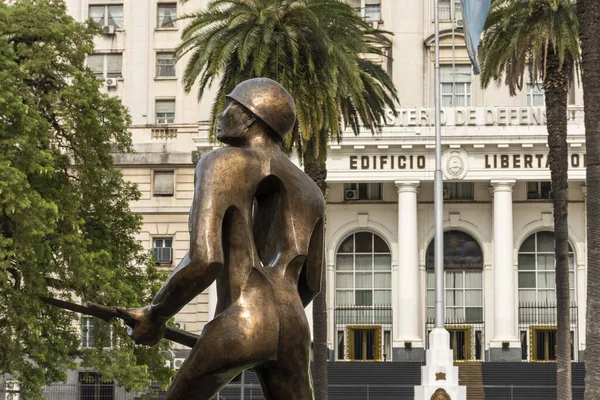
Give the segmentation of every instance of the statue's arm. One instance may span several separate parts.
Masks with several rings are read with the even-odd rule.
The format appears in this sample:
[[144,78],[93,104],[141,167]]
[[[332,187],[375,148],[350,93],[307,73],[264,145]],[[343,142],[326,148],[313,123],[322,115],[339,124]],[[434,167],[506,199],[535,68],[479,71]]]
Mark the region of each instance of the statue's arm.
[[317,295],[321,291],[322,275],[324,271],[324,229],[323,220],[321,217],[314,226],[309,245],[307,256],[298,281],[298,291],[302,301],[303,306],[306,307]]
[[222,247],[222,222],[226,211],[229,205],[227,201],[227,188],[223,185],[218,173],[218,163],[208,157],[203,162],[199,163],[196,170],[194,199],[191,207],[189,224],[190,236],[189,252],[177,266],[155,296],[151,305],[154,318],[159,321],[163,322],[167,320],[208,287],[217,277],[224,263],[224,259]]

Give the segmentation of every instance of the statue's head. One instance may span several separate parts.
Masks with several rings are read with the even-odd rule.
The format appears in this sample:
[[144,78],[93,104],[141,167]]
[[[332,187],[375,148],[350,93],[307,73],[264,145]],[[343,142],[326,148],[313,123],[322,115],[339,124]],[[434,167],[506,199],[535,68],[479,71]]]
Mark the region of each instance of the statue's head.
[[291,96],[284,87],[275,81],[267,78],[254,78],[243,82],[236,86],[232,92],[226,96],[229,103],[220,116],[220,129],[218,135],[218,139],[224,142],[241,136],[257,117],[272,131],[276,140],[281,141],[293,127],[295,122],[295,105]]

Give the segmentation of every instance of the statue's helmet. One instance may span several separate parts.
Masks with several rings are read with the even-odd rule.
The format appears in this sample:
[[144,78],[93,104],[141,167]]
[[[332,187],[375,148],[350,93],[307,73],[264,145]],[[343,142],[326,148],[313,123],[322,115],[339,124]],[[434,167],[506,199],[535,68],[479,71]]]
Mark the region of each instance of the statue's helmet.
[[236,101],[248,109],[265,123],[277,134],[283,139],[285,136],[294,126],[296,113],[294,101],[288,91],[276,81],[266,78],[254,78],[242,82],[235,87],[231,93],[225,97]]

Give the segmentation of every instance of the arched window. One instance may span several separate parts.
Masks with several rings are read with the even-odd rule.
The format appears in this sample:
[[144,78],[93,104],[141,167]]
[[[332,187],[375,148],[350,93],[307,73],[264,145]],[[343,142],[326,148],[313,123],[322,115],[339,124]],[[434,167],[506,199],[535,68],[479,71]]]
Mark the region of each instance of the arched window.
[[370,232],[357,232],[347,237],[339,246],[336,257],[336,306],[348,305],[363,306],[378,306],[391,305],[391,255],[389,247],[381,237]]
[[389,247],[381,237],[370,232],[357,232],[345,238],[337,250],[336,259],[336,300],[335,320],[337,336],[336,356],[338,360],[383,361],[391,360],[391,337],[392,319],[391,296],[391,255]]
[[[520,304],[533,303],[551,305],[555,305],[556,301],[555,269],[554,246],[554,233],[549,231],[540,231],[531,235],[524,241],[519,250],[518,257],[518,272],[519,300]],[[572,303],[575,299],[575,281],[574,258],[572,247],[569,244],[569,276],[570,296]]]
[[[540,231],[529,236],[520,247],[518,254],[519,319],[519,327],[523,360],[538,361],[545,361],[556,360],[557,318],[554,245],[554,233],[549,231]],[[571,305],[570,310],[571,350],[571,357],[575,360],[577,345],[576,341],[577,319],[577,308],[575,304],[576,295],[575,288],[574,254],[570,244],[568,248],[569,281]]]
[[[471,322],[483,322],[483,281],[482,277],[483,263],[483,256],[480,246],[471,236],[464,232],[453,230],[444,232],[444,254],[445,298],[446,317],[447,323]],[[435,315],[434,307],[435,299],[434,252],[434,241],[432,241],[427,249],[426,258],[427,280],[427,320],[432,322]]]
[[[445,326],[450,335],[450,347],[453,351],[454,361],[483,360],[484,327],[483,318],[483,254],[481,248],[475,239],[465,232],[454,230],[444,232],[444,264]],[[427,331],[433,328],[435,313],[434,241],[432,240],[427,250],[426,257],[427,283]]]

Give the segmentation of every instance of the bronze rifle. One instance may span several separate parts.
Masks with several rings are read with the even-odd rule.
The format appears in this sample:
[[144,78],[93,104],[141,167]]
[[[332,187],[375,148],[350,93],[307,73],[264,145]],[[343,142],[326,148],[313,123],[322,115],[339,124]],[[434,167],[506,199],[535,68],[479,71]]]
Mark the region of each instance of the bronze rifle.
[[[93,316],[103,320],[109,322],[116,318],[123,320],[128,327],[133,328],[135,323],[133,319],[127,318],[117,312],[115,308],[88,302],[84,305],[74,303],[49,297],[41,297],[42,301],[52,306],[76,312],[81,314]],[[184,345],[190,348],[194,346],[199,336],[186,331],[167,326],[164,336],[165,339]]]

